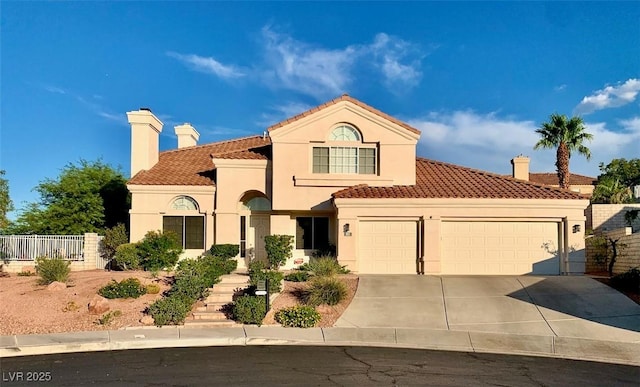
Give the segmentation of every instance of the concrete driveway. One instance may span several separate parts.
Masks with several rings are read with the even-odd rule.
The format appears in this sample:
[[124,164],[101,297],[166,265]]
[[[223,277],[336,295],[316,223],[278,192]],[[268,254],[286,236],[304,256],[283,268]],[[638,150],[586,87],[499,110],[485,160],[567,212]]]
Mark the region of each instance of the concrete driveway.
[[354,300],[334,326],[341,327],[374,327],[419,328],[448,330],[572,337],[631,342],[640,342],[640,306],[622,294],[588,277],[574,276],[428,276],[406,275],[362,275]]

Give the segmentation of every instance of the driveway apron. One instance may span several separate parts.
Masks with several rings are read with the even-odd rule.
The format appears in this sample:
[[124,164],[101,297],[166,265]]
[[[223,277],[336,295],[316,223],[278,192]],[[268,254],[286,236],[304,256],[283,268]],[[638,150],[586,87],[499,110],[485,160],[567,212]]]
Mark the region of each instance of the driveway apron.
[[552,336],[575,337],[615,341],[640,342],[640,307],[621,293],[588,277],[578,276],[428,276],[406,275],[361,275],[358,289],[351,304],[336,323],[337,327],[378,327],[417,328]]

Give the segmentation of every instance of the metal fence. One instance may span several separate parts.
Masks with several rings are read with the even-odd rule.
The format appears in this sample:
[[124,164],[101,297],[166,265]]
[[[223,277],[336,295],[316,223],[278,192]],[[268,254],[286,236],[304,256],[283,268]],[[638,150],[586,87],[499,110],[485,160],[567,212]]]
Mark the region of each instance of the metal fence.
[[98,236],[98,253],[96,259],[96,268],[101,269],[105,269],[110,268],[110,265],[111,259],[105,258],[102,253],[102,245],[104,237],[105,236]]
[[72,261],[84,261],[84,236],[36,235],[0,235],[0,259],[6,261],[33,261],[38,257],[60,257]]

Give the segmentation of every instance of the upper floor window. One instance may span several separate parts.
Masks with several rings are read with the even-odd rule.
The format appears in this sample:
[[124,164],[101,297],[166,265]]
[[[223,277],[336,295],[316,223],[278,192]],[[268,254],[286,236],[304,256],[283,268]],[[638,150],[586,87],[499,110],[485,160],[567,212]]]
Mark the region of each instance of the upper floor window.
[[331,141],[361,141],[361,137],[357,130],[352,127],[346,125],[342,125],[335,128],[332,132],[330,138]]
[[172,211],[173,210],[182,211],[193,211],[197,210],[198,207],[196,202],[192,198],[185,196],[180,196],[174,200],[171,206]]

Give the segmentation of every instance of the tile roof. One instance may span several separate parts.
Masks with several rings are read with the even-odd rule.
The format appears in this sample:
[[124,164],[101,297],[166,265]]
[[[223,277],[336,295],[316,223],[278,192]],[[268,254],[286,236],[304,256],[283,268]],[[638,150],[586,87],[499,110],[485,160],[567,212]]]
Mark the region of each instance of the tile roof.
[[215,185],[214,178],[215,166],[212,161],[212,157],[227,159],[271,159],[270,139],[259,136],[252,136],[243,138],[185,148],[166,151],[160,153],[158,163],[148,170],[141,171],[129,180],[128,184],[135,185]]
[[272,131],[310,115],[330,106],[331,106],[343,101],[348,101],[388,120],[416,134],[422,134],[419,130],[393,117],[370,106],[346,94],[339,97],[292,117],[271,126],[267,128],[268,131]]
[[[553,185],[558,186],[559,184],[557,173],[529,173],[529,181],[535,183],[546,185]],[[575,174],[570,174],[569,181],[570,185],[595,185],[597,179],[593,177]]]
[[416,186],[371,187],[367,185],[358,185],[338,191],[333,194],[333,198],[481,198],[514,199],[585,199],[582,195],[570,191],[519,180],[487,172],[427,159],[417,158],[416,163]]

